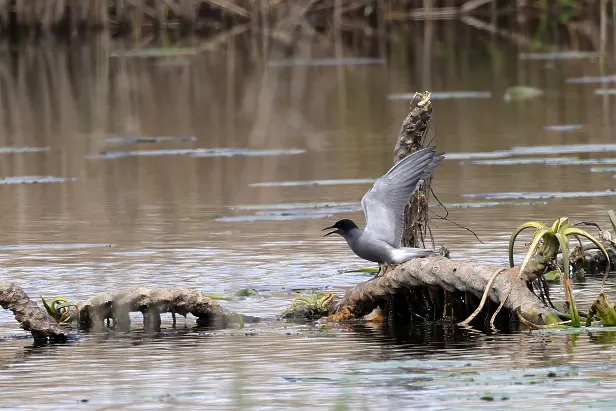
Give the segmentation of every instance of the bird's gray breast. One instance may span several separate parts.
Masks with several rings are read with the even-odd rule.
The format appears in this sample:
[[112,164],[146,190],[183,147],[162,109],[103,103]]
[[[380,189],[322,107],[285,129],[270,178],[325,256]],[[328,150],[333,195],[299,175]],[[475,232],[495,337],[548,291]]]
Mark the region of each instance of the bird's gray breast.
[[361,258],[374,262],[383,263],[392,263],[392,255],[393,247],[381,240],[377,239],[365,232],[364,232],[359,236],[357,236],[349,241],[349,245],[353,252]]

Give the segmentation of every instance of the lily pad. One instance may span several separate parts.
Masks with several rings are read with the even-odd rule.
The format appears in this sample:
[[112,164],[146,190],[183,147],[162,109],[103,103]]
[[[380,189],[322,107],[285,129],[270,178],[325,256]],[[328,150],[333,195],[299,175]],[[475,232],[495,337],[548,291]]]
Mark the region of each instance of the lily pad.
[[249,186],[254,187],[288,187],[311,186],[341,185],[356,184],[370,184],[374,183],[377,179],[334,179],[330,180],[319,180],[297,181],[266,182],[249,184]]
[[[492,93],[488,91],[452,91],[450,92],[431,92],[430,98],[433,100],[462,99],[488,99],[492,97]],[[410,100],[416,95],[413,93],[401,93],[399,94],[390,94],[388,97],[389,100]]]
[[283,60],[271,61],[267,64],[271,67],[286,67],[309,66],[315,66],[319,67],[328,66],[364,65],[384,64],[387,60],[379,58],[325,58],[323,59],[299,59]]
[[538,97],[544,94],[543,90],[535,87],[525,86],[515,86],[507,89],[504,96],[504,100],[508,102],[511,101],[519,101],[533,99]]
[[39,184],[60,183],[76,181],[76,178],[66,178],[50,176],[14,176],[10,177],[0,178],[0,184]]
[[255,289],[249,288],[245,289],[241,289],[237,291],[236,290],[235,296],[241,297],[245,297],[254,296],[258,294],[258,293]]

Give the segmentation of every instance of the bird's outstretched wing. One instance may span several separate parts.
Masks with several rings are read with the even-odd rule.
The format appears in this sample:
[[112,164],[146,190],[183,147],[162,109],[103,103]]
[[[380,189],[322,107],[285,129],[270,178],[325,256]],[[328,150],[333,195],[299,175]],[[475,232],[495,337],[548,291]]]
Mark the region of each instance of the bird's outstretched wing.
[[404,229],[404,209],[411,196],[424,180],[430,177],[434,170],[444,157],[442,153],[437,153],[434,147],[428,147],[414,153],[397,163],[383,176],[376,181],[373,186],[364,196],[361,202],[366,220],[366,226],[364,231],[372,236],[385,242],[394,247],[399,247]]

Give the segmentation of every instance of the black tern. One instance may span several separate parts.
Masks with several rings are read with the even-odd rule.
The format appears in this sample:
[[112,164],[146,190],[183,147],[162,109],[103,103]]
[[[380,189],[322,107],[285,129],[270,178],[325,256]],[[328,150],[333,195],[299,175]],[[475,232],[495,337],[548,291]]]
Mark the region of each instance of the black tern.
[[428,147],[414,153],[395,164],[386,174],[378,179],[370,190],[362,197],[361,204],[366,218],[366,226],[363,231],[351,220],[347,219],[339,220],[333,225],[322,230],[336,229],[324,235],[339,234],[344,238],[353,252],[359,257],[379,264],[381,275],[389,264],[400,264],[414,258],[434,255],[438,251],[421,248],[400,247],[404,228],[404,209],[412,194],[419,188],[423,181],[431,176],[435,169],[444,157],[443,153],[437,153],[434,147]]

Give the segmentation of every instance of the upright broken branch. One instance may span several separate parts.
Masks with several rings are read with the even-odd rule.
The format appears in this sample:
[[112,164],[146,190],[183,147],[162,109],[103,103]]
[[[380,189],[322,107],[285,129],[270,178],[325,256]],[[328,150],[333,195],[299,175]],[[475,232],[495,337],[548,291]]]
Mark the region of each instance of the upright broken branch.
[[[431,122],[432,104],[430,98],[430,92],[427,91],[419,95],[420,100],[410,112],[404,120],[402,125],[394,151],[394,165],[409,155],[423,148],[423,143]],[[425,247],[425,240],[428,230],[428,207],[431,179],[430,177],[414,194],[405,208],[405,228],[402,238],[402,246],[411,247]],[[410,103],[413,104],[415,99]]]

